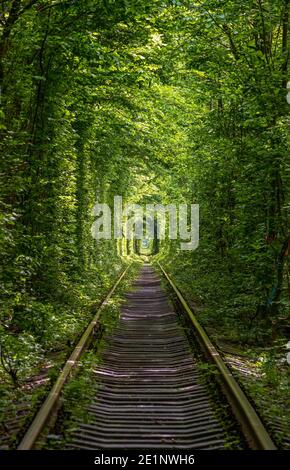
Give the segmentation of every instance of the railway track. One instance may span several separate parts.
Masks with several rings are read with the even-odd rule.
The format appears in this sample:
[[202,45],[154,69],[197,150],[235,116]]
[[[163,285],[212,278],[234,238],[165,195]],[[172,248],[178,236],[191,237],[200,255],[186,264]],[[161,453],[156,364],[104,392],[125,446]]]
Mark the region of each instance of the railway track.
[[[88,409],[89,422],[79,422],[77,427],[66,444],[66,449],[77,449],[90,450],[112,448],[141,449],[139,448],[222,449],[228,448],[228,435],[224,423],[219,417],[219,403],[214,403],[210,393],[202,378],[202,372],[190,346],[189,340],[180,321],[177,313],[161,285],[160,279],[151,266],[145,264],[135,285],[135,290],[127,294],[127,302],[122,308],[119,322],[113,332],[106,336],[106,346],[102,354],[102,362],[94,368],[94,378],[96,385],[96,394]],[[252,406],[247,399],[199,324],[180,293],[176,288],[168,275],[164,272],[168,282],[183,311],[187,313],[193,325],[197,340],[200,346],[217,369],[220,382],[247,442],[248,447],[254,449],[276,449],[274,444]],[[55,407],[55,387],[35,419],[19,446],[20,450],[33,448]],[[64,382],[68,379],[68,375],[59,378],[58,397]]]

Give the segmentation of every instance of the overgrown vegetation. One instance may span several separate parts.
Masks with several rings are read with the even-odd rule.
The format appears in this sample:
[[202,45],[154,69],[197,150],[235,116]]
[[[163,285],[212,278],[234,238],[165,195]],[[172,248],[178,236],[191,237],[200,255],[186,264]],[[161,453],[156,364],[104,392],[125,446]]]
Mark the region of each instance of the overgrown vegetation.
[[70,348],[91,316],[93,310],[134,251],[134,243],[124,240],[104,240],[98,243],[91,237],[92,210],[96,201],[112,204],[115,195],[121,195],[126,202],[176,204],[197,202],[200,206],[200,246],[193,252],[180,252],[179,241],[164,240],[159,245],[159,256],[187,296],[195,302],[200,318],[218,337],[252,346],[269,344],[278,337],[284,338],[289,318],[289,195],[289,106],[286,100],[289,63],[289,0],[230,0],[226,1],[126,0],[2,0],[0,8],[0,82],[1,92],[0,127],[1,149],[0,172],[0,250],[1,254],[0,305],[1,378],[4,391],[19,389],[49,356]]
[[167,265],[176,276],[184,288],[197,302],[205,305],[204,315],[208,323],[230,332],[234,339],[246,342],[263,342],[271,339],[271,325],[289,321],[289,172],[289,125],[285,86],[288,68],[288,14],[289,2],[280,1],[232,2],[196,2],[195,14],[189,21],[191,33],[183,40],[188,47],[187,66],[195,77],[195,111],[189,140],[191,147],[186,167],[180,173],[180,182],[186,199],[200,204],[200,246],[194,253],[180,253],[175,244],[167,245]]

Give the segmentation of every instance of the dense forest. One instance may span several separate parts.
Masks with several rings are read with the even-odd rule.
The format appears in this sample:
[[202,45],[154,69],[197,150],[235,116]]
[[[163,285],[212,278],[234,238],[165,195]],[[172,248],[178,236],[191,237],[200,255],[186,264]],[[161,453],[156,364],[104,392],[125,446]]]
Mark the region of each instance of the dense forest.
[[290,326],[289,221],[290,197],[289,124],[287,94],[289,75],[289,0],[94,0],[0,0],[1,161],[0,165],[0,242],[1,260],[0,283],[1,296],[0,327],[1,357],[0,375],[4,400],[8,403],[10,390],[19,388],[53,352],[71,348],[90,318],[95,307],[130,260],[138,257],[137,244],[130,240],[95,240],[91,233],[96,200],[112,205],[116,195],[122,196],[125,203],[200,204],[200,243],[195,251],[181,251],[179,240],[161,240],[151,258],[160,260],[195,308],[200,320],[216,338],[226,339],[245,348],[272,348],[277,339],[286,344]]

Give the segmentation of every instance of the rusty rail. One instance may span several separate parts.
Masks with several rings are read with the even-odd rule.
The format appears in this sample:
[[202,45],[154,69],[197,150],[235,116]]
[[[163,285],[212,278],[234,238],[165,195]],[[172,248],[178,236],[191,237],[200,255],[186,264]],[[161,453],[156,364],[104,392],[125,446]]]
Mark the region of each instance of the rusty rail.
[[130,265],[129,264],[122,273],[99,307],[94,317],[86,329],[66,363],[57,380],[35,417],[20,443],[17,450],[30,450],[34,448],[35,443],[57,406],[62,390],[78,361],[85,350],[94,332],[99,320],[102,309],[106,304],[129,269]]
[[234,413],[242,428],[244,434],[251,448],[259,450],[275,450],[277,449],[260,418],[228,368],[219,353],[213,345],[204,329],[200,324],[178,288],[159,262],[158,265],[174,292],[182,308],[187,314],[191,321],[197,338],[201,347],[210,361],[215,364],[218,370],[221,384]]

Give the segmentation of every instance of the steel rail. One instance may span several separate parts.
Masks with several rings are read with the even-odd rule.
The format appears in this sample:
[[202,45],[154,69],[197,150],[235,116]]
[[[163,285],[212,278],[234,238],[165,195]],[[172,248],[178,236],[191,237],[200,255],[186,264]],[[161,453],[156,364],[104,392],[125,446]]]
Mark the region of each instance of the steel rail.
[[97,387],[96,392],[87,409],[87,419],[77,419],[75,428],[64,443],[65,449],[76,450],[92,450],[108,448],[145,449],[175,448],[208,450],[225,449],[228,437],[225,423],[216,417],[220,403],[213,403],[206,385],[201,382],[202,372],[194,355],[185,332],[179,321],[178,314],[169,302],[169,297],[161,285],[160,276],[146,263],[141,270],[132,292],[126,294],[126,301],[121,309],[119,319],[115,326],[104,338],[106,345],[101,354],[101,360],[93,368],[93,378]]
[[32,450],[38,438],[51,417],[53,412],[56,408],[63,388],[68,379],[71,375],[73,370],[81,356],[85,350],[97,326],[102,309],[106,304],[127,272],[132,263],[131,262],[121,274],[99,307],[93,318],[86,329],[69,358],[66,362],[62,371],[43,404],[37,413],[35,417],[16,450]]
[[241,427],[250,447],[255,450],[277,450],[277,448],[263,424],[260,418],[236,380],[224,362],[219,353],[210,340],[205,330],[199,323],[194,314],[178,288],[160,263],[158,261],[157,264],[173,290],[182,308],[187,314],[191,321],[198,340],[201,347],[210,361],[215,364],[219,372],[220,382],[234,413]]

